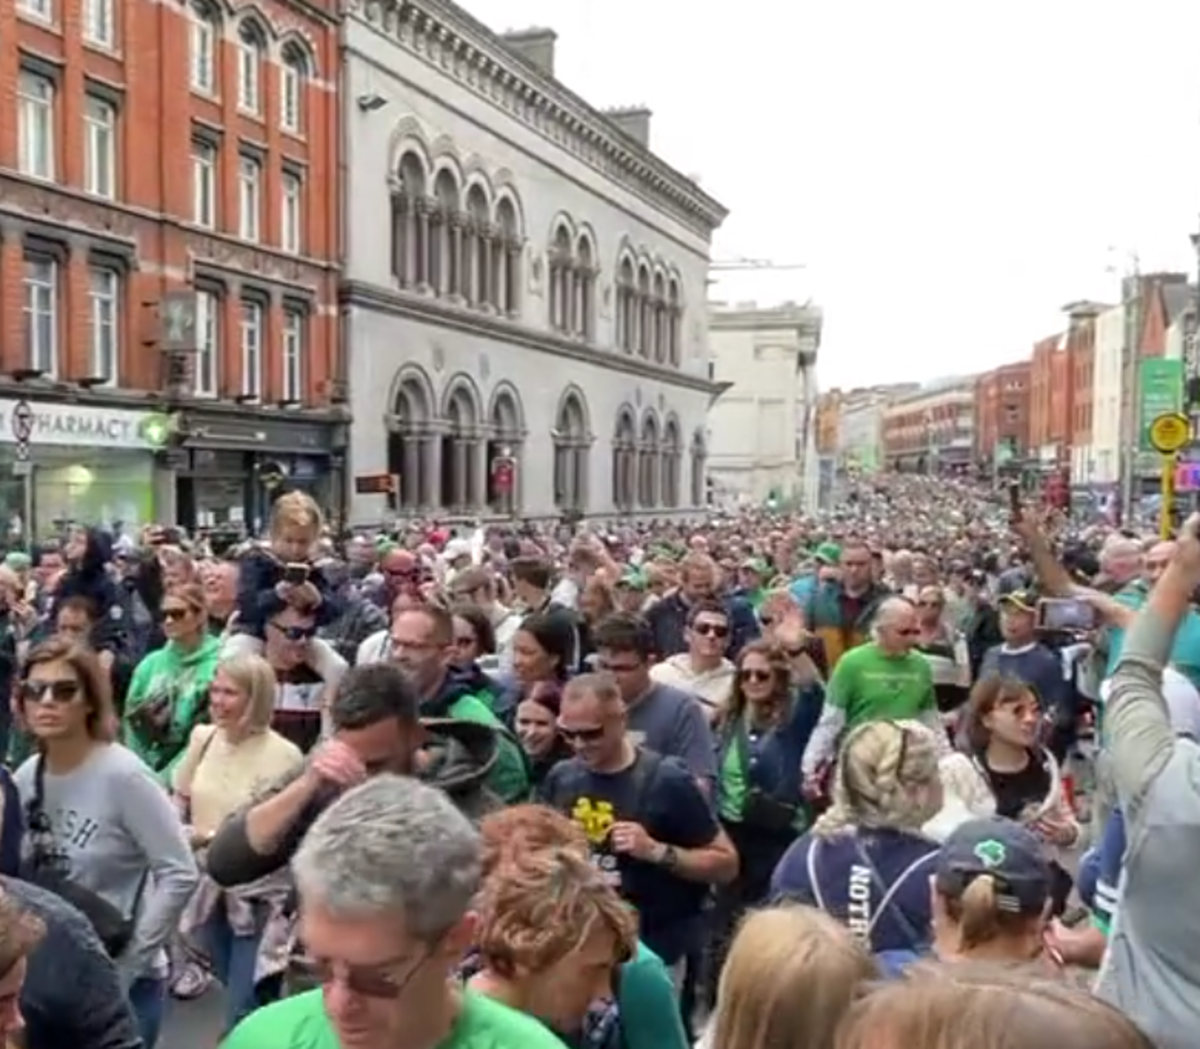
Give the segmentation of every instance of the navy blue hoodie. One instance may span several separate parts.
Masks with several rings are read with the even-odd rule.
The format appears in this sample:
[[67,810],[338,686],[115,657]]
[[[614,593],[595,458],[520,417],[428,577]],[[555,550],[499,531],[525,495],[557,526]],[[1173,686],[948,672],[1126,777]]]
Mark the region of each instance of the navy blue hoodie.
[[[257,548],[247,553],[240,561],[239,569],[238,616],[237,626],[246,633],[261,636],[268,620],[284,608],[286,603],[275,592],[276,586],[284,580],[285,565],[265,549]],[[322,600],[315,612],[316,625],[320,627],[329,626],[340,617],[342,610],[335,591],[319,567],[310,566],[308,580],[319,592]]]

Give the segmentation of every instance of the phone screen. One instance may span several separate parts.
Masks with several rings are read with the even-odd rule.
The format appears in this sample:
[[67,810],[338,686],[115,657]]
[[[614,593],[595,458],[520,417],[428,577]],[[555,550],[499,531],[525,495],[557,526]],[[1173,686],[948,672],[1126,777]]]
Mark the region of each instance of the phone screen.
[[294,585],[302,584],[308,580],[309,572],[309,568],[306,564],[290,563],[285,568],[284,577],[285,581]]
[[1011,511],[1015,513],[1019,512],[1021,508],[1021,497],[1020,488],[1017,483],[1011,482],[1007,485],[1008,491],[1009,503]]
[[1038,603],[1038,625],[1041,629],[1053,631],[1090,631],[1096,628],[1096,619],[1095,610],[1088,602],[1073,598],[1058,598],[1054,599],[1044,599]]

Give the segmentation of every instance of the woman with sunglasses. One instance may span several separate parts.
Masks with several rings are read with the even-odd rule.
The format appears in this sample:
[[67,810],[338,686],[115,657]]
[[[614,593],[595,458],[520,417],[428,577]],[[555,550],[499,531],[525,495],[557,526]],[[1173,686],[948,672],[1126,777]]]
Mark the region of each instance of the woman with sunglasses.
[[162,628],[167,640],[163,647],[146,655],[135,668],[125,704],[123,734],[126,745],[169,784],[174,764],[183,755],[195,725],[208,720],[208,695],[220,655],[221,641],[209,632],[207,602],[202,584],[191,582],[169,588],[163,596],[161,608]]
[[804,689],[794,686],[791,665],[786,652],[766,641],[748,644],[738,656],[732,691],[714,726],[718,747],[717,807],[722,823],[740,857],[739,872],[734,882],[718,887],[713,945],[714,973],[719,972],[734,928],[744,912],[768,899],[772,872],[790,845],[806,828],[810,814],[802,794],[799,763],[822,710],[823,690],[815,677]]
[[14,774],[28,821],[22,873],[25,879],[53,890],[77,906],[90,920],[116,962],[147,1049],[153,1049],[159,1034],[167,999],[167,942],[198,881],[196,864],[182,824],[159,780],[132,751],[111,741],[112,709],[107,680],[95,655],[65,639],[53,638],[33,648],[27,658],[18,691],[18,708],[39,748]]

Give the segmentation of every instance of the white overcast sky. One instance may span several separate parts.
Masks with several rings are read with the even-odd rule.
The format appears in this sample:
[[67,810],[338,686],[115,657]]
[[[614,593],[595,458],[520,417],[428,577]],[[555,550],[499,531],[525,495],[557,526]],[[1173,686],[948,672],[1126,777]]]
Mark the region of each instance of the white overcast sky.
[[546,25],[558,31],[558,77],[597,106],[644,103],[653,109],[652,146],[666,161],[693,175],[732,211],[715,241],[715,258],[749,257],[807,265],[803,271],[740,274],[721,280],[712,295],[730,301],[815,300],[825,308],[826,326],[818,367],[822,386],[926,378],[977,370],[1026,356],[1035,340],[1059,330],[1061,305],[1078,298],[1116,299],[1119,275],[1137,254],[1142,270],[1191,268],[1190,234],[1200,223],[1200,2],[1189,0],[1008,0],[1000,5],[941,0],[741,0],[733,4],[673,0],[465,0],[470,11],[497,30]]

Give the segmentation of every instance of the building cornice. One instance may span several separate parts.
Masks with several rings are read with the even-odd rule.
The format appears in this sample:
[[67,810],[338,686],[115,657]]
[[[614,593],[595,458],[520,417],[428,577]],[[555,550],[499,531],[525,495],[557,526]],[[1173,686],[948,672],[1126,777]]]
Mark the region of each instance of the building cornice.
[[647,380],[703,393],[715,400],[728,385],[694,376],[638,359],[534,330],[503,318],[465,311],[428,297],[396,291],[365,282],[351,280],[341,282],[340,300],[343,305],[354,306],[417,320],[477,337],[494,339],[561,358],[605,368]]
[[346,15],[371,27],[500,110],[528,126],[611,181],[632,190],[680,220],[697,233],[709,238],[728,215],[728,210],[696,184],[623,133],[607,116],[556,80],[544,74],[509,50],[494,31],[448,0],[345,0]]

